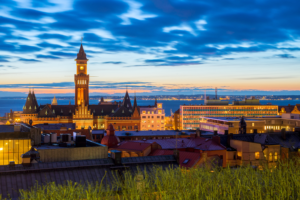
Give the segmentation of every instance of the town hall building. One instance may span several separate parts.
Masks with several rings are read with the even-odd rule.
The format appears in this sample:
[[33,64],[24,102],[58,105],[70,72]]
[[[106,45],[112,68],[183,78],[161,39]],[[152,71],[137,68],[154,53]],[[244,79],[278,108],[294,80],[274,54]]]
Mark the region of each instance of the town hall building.
[[89,76],[87,73],[87,64],[88,60],[84,51],[82,44],[81,44],[79,52],[76,59],[76,74],[74,75],[75,91],[75,105],[58,105],[55,96],[51,104],[41,105],[39,106],[35,96],[34,91],[30,90],[23,108],[23,112],[20,117],[20,121],[27,123],[32,122],[32,125],[46,123],[50,124],[65,123],[76,123],[76,129],[89,129],[87,128],[96,129],[107,129],[108,125],[112,123],[116,130],[140,130],[140,113],[135,96],[133,107],[127,90],[126,91],[123,101],[119,102],[105,102],[102,97],[101,100],[98,104],[89,104]]

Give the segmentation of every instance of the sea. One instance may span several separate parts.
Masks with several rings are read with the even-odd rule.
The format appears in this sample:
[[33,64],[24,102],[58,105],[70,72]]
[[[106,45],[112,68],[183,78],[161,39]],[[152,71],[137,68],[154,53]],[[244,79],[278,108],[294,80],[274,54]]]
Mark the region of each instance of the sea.
[[[180,105],[199,105],[204,104],[204,100],[190,100],[192,101],[184,100],[158,100],[159,103],[163,103],[163,109],[165,110],[166,116],[170,116],[172,111],[174,113],[175,111],[179,109]],[[7,113],[10,112],[10,108],[14,111],[22,111],[23,106],[25,105],[26,99],[26,98],[19,99],[13,98],[7,98],[3,99],[0,99],[0,116],[4,116],[6,112]],[[290,105],[300,104],[300,100],[260,100],[260,103],[263,105],[270,103],[273,105],[279,105],[279,106],[291,104]],[[154,105],[154,100],[137,100],[137,104],[141,106],[143,106]],[[37,98],[38,104],[44,105],[47,104],[51,104],[52,99],[41,99]],[[65,99],[61,99],[57,99],[59,105],[68,105],[70,100]],[[90,100],[90,104],[98,104],[99,100]],[[74,105],[74,100],[71,100],[71,104]],[[133,106],[133,102],[132,100],[132,104]]]

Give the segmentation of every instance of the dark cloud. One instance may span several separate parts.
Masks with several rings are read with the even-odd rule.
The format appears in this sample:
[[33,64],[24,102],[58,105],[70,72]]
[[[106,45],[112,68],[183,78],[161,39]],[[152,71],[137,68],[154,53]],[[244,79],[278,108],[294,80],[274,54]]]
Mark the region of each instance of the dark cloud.
[[102,62],[102,64],[126,64],[123,62],[117,61],[119,62],[113,61],[108,61],[106,62]]
[[275,57],[286,58],[284,59],[296,58],[296,57],[290,54],[277,54],[279,55],[275,55]]
[[46,34],[42,34],[38,36],[40,39],[57,39],[61,40],[66,41],[72,38],[71,36],[67,36],[60,34],[50,34],[44,33]]
[[63,57],[74,58],[76,58],[77,53],[72,53],[58,52],[54,52],[53,51],[49,52],[51,55]]
[[[72,36],[67,36],[70,32],[79,31],[86,31],[83,35],[85,46],[98,48],[110,52],[130,51],[140,53],[148,52],[149,48],[158,47],[165,47],[172,43],[174,49],[163,51],[166,55],[158,58],[145,60],[146,65],[156,63],[154,66],[168,66],[202,64],[194,58],[207,59],[211,57],[220,57],[237,53],[264,52],[270,50],[284,50],[285,54],[279,54],[275,57],[288,58],[293,58],[288,51],[300,51],[297,47],[286,48],[278,47],[278,43],[293,41],[299,39],[300,33],[299,23],[300,19],[300,1],[290,0],[283,1],[279,0],[253,1],[213,0],[209,1],[199,0],[187,0],[183,1],[173,0],[142,0],[137,2],[142,4],[141,10],[143,14],[151,14],[156,16],[142,20],[129,18],[130,24],[123,25],[121,15],[128,12],[130,8],[126,2],[117,0],[76,0],[73,4],[73,10],[51,13],[39,11],[33,8],[46,8],[55,6],[56,4],[46,0],[32,2],[33,9],[20,8],[15,1],[2,0],[0,4],[11,8],[11,14],[16,17],[25,19],[23,21],[0,16],[0,25],[12,25],[17,28],[0,26],[1,39],[28,40],[24,37],[13,34],[13,30],[26,31],[44,31],[38,37],[42,40],[55,39],[70,43],[71,47],[63,47],[59,45],[43,42],[35,46],[20,45],[16,43],[4,43],[0,45],[1,50],[17,53],[37,53],[48,47],[56,49],[61,48],[60,52],[49,51],[49,56],[74,58],[77,54],[67,53],[78,49],[79,43],[71,42]],[[106,39],[86,30],[90,29],[105,30],[111,33],[116,39]],[[54,18],[55,22],[42,24],[26,21],[29,20],[38,20],[44,17]],[[172,30],[164,33],[165,27],[175,27],[178,26],[185,26],[192,30]],[[50,30],[65,31],[67,35],[47,33]],[[241,47],[240,43],[249,43],[249,47]],[[227,47],[235,43],[238,48]],[[223,49],[217,48],[218,45],[226,45]],[[205,20],[201,25],[199,20]],[[232,60],[230,57],[223,60]],[[172,56],[174,55],[186,55],[184,56]],[[94,51],[86,51],[92,53]]]
[[42,62],[40,60],[32,59],[30,59],[20,58],[19,61],[26,62]]
[[60,57],[49,55],[37,55],[36,58],[45,59],[60,59]]
[[6,59],[9,57],[5,56],[1,56],[0,54],[0,62],[10,62]]
[[37,20],[41,18],[46,16],[46,14],[42,12],[36,10],[30,9],[18,9],[11,11],[11,14],[17,17],[22,18],[29,19],[33,19]]
[[63,48],[63,46],[55,44],[48,43],[46,42],[42,42],[44,43],[36,44],[39,46],[45,48],[51,48],[55,49],[59,48]]

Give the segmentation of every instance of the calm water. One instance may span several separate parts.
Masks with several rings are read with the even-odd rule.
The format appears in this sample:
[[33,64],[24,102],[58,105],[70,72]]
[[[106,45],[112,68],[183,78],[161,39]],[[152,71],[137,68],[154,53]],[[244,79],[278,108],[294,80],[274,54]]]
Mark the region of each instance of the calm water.
[[[22,109],[26,101],[25,97],[24,99],[0,99],[0,116],[2,116],[6,113],[10,111],[11,108],[14,111],[22,111]],[[199,105],[204,103],[204,101],[202,100],[188,101],[181,101],[177,100],[177,101],[160,100],[157,102],[163,103],[163,107],[165,110],[166,116],[170,116],[170,111],[175,112],[178,108],[179,110],[179,106],[184,104],[189,105]],[[300,100],[260,100],[261,104],[264,104],[271,103],[274,105],[285,105],[292,104],[290,105],[300,104]],[[137,100],[138,105],[152,105],[154,104],[154,100]],[[52,99],[37,99],[38,103],[43,105],[46,104],[51,104]],[[69,104],[69,100],[58,99],[58,104],[63,105],[67,105]],[[98,104],[98,100],[90,100],[90,104]],[[71,100],[71,104],[74,105],[74,100]]]

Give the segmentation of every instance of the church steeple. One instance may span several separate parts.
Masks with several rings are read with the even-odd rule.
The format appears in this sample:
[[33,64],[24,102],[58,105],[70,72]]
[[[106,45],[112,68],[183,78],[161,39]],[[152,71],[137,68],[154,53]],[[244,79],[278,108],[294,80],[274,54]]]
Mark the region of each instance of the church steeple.
[[83,48],[83,46],[81,43],[80,49],[77,55],[77,58],[75,59],[80,60],[89,60],[86,58],[86,54]]
[[126,91],[126,93],[123,100],[122,105],[129,109],[132,109],[132,106],[128,92],[127,88]]
[[38,104],[34,93],[33,91],[32,93],[30,88],[29,91],[28,96],[27,96],[25,105],[23,107],[23,113],[26,114],[37,113],[38,109]]

